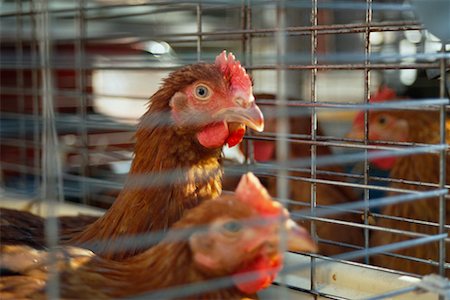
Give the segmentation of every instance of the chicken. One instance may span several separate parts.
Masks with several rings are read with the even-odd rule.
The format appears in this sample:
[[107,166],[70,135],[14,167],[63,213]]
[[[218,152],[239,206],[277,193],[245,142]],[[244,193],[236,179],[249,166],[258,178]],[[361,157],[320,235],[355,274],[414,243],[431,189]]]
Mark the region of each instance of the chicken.
[[171,73],[164,81],[161,88],[151,97],[149,109],[142,117],[136,133],[135,156],[133,160],[129,175],[122,190],[109,210],[95,222],[75,234],[63,237],[69,240],[69,244],[95,249],[96,253],[107,258],[120,260],[138,253],[143,250],[137,244],[124,246],[118,240],[118,236],[131,236],[153,231],[165,230],[180,218],[185,210],[194,207],[203,201],[217,197],[221,192],[221,149],[224,144],[234,146],[242,140],[246,125],[258,131],[262,131],[264,123],[262,114],[255,102],[252,92],[252,81],[244,69],[231,53],[227,55],[225,51],[218,55],[214,64],[202,63],[186,66]]
[[[226,277],[230,279],[225,287],[204,292],[198,295],[186,294],[186,289],[177,289],[182,293],[176,298],[191,299],[241,299],[245,297],[254,297],[256,292],[270,285],[283,263],[280,233],[284,231],[287,235],[287,247],[293,251],[316,251],[316,246],[307,232],[290,219],[287,211],[277,202],[272,199],[253,174],[249,173],[243,176],[234,194],[225,194],[212,201],[205,201],[187,212],[179,221],[174,224],[166,238],[156,246],[142,253],[120,262],[110,260],[96,256],[91,251],[73,247],[65,247],[57,252],[57,267],[60,273],[60,298],[102,299],[129,297],[155,291]],[[8,275],[0,278],[0,299],[30,298],[39,299],[44,297],[48,272],[48,252],[35,250],[25,246],[5,246],[1,247],[0,266]]]
[[[369,111],[369,141],[386,141],[409,142],[432,144],[440,143],[439,126],[439,113],[434,111],[421,111],[407,110],[399,111],[394,110],[390,111]],[[428,153],[390,158],[392,165],[389,175],[390,178],[429,183],[439,184],[439,155],[435,153]],[[438,223],[439,202],[437,198],[433,198],[406,203],[389,205],[381,209],[381,213],[385,215]],[[372,263],[376,265],[422,275],[437,272],[437,268],[431,265],[382,255],[372,257]],[[411,223],[379,217],[376,221],[377,226],[397,229],[428,234],[438,234],[438,227],[429,225]],[[438,243],[431,243],[397,251],[396,253],[427,260],[438,260]],[[399,234],[374,230],[371,234],[371,246],[388,244],[408,239],[409,237]],[[389,187],[411,190],[429,190],[434,188],[399,182],[392,182]],[[354,126],[349,136],[362,139],[364,135],[362,126]],[[447,165],[446,169],[447,183],[450,183],[450,177],[449,158],[447,153]],[[450,206],[446,206],[447,225],[450,218]],[[450,244],[447,242],[447,263],[450,258]],[[450,137],[450,123],[447,123],[447,137]]]

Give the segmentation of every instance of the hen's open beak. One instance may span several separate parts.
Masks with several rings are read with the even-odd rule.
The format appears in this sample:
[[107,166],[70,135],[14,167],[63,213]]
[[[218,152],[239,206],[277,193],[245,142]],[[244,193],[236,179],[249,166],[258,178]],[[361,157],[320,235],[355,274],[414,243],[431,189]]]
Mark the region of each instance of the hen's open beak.
[[224,109],[220,110],[219,112],[214,115],[215,118],[227,121],[229,123],[234,122],[243,124],[259,132],[263,131],[264,127],[264,118],[262,113],[260,109],[254,101],[246,107],[240,106],[242,107],[231,107]]
[[316,243],[312,239],[310,235],[307,230],[300,226],[296,224],[293,220],[289,219],[286,223],[287,239],[287,250],[297,252],[297,251],[308,252],[317,252],[318,249]]

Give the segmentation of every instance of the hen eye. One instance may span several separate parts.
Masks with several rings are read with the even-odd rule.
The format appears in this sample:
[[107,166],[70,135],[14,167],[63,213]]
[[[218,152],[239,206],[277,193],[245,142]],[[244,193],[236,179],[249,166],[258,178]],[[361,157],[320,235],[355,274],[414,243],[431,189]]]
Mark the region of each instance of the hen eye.
[[382,125],[386,124],[386,117],[382,116],[380,118],[379,116],[378,122],[381,126]]
[[242,228],[243,227],[241,223],[236,221],[230,221],[228,222],[223,224],[223,228],[227,231],[232,233],[236,233],[240,231]]
[[210,94],[209,88],[205,85],[198,85],[195,89],[195,94],[198,99],[205,100],[209,98]]

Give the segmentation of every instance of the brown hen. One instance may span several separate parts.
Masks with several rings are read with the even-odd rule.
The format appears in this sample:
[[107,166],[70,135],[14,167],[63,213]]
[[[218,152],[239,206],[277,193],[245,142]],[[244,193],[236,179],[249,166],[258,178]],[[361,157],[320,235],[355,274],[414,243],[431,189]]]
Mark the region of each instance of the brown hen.
[[263,128],[263,115],[254,101],[251,79],[231,53],[227,55],[224,50],[213,64],[202,63],[186,66],[171,73],[164,81],[161,88],[151,97],[149,109],[142,118],[136,133],[135,155],[128,178],[123,189],[111,207],[102,217],[77,234],[71,236],[69,243],[93,249],[96,253],[105,257],[120,260],[143,251],[138,244],[128,245],[126,249],[118,240],[118,236],[131,236],[148,232],[167,229],[182,216],[184,210],[194,207],[203,201],[217,197],[221,192],[221,150],[224,143],[233,146],[241,141],[245,132],[245,124],[260,132]]
[[[439,113],[431,111],[403,111],[369,111],[369,140],[407,142],[434,144],[440,144]],[[427,183],[439,184],[439,155],[431,153],[388,158],[394,162],[389,175],[390,178]],[[390,216],[400,217],[435,223],[439,223],[439,198],[432,198],[406,203],[389,205],[383,208],[381,213]],[[431,265],[383,255],[379,255],[372,258],[373,264],[388,268],[422,275],[437,272],[437,267]],[[427,234],[438,234],[438,226],[418,224],[379,217],[376,221],[377,226]],[[397,251],[396,253],[426,260],[438,261],[438,243],[431,243]],[[371,234],[371,244],[376,246],[398,242],[411,238],[404,235],[374,230]],[[430,190],[436,187],[394,182],[389,185],[395,188],[411,190]],[[363,127],[355,125],[348,137],[363,138]],[[447,165],[446,169],[447,183],[450,183],[450,158],[447,153]],[[450,243],[447,243],[446,262],[450,260]],[[447,123],[447,145],[450,141],[450,123]],[[447,205],[446,212],[447,226],[450,218],[450,206]],[[448,269],[446,275],[450,274]]]
[[[235,193],[224,195],[213,201],[206,201],[189,211],[176,224],[163,241],[156,246],[140,254],[120,262],[113,261],[96,256],[88,250],[71,247],[67,247],[58,252],[58,268],[60,272],[60,298],[104,299],[128,297],[164,289],[180,287],[177,296],[158,297],[164,299],[239,299],[250,297],[254,298],[256,292],[268,286],[282,266],[283,254],[280,250],[280,230],[287,232],[287,247],[294,251],[315,251],[316,247],[306,230],[296,225],[278,202],[273,201],[254,175],[250,173],[243,176]],[[0,299],[35,298],[44,298],[48,275],[47,253],[22,246],[3,246],[0,261],[1,269],[9,271],[9,275],[0,279]],[[227,278],[226,286],[194,294],[188,294],[182,286],[220,278]],[[208,287],[207,283],[200,287]],[[252,277],[246,279],[245,275]]]

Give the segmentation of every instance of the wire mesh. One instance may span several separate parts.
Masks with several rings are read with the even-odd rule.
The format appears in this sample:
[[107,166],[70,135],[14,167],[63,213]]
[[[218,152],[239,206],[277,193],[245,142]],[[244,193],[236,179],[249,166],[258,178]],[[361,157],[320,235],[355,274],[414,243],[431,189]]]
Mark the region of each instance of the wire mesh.
[[[283,1],[243,0],[211,1],[50,1],[16,1],[0,1],[1,62],[1,186],[3,199],[36,199],[49,204],[47,227],[48,247],[53,249],[59,239],[54,206],[60,200],[106,209],[111,206],[124,185],[133,155],[133,136],[138,117],[146,111],[146,102],[170,72],[185,65],[203,61],[210,62],[224,49],[234,53],[254,79],[253,91],[266,119],[266,130],[261,133],[247,131],[242,147],[235,151],[240,159],[225,163],[225,190],[234,190],[236,178],[248,171],[254,172],[267,187],[271,195],[288,208],[293,219],[306,226],[321,250],[318,254],[291,254],[301,262],[286,263],[277,283],[282,289],[332,299],[352,298],[338,290],[330,293],[321,281],[323,268],[339,262],[354,264],[370,270],[419,277],[426,274],[400,268],[385,271],[375,257],[430,267],[444,277],[449,275],[447,199],[447,109],[449,93],[449,48],[425,29],[411,3],[400,1]],[[371,119],[372,113],[387,112],[438,113],[438,126],[428,128],[438,138],[416,140],[375,138],[370,134],[377,130]],[[422,173],[436,173],[427,181],[420,175],[405,178],[391,177],[393,166],[386,170],[377,169],[374,162],[386,159],[418,160],[427,155],[438,157],[438,167],[428,164]],[[230,285],[227,277],[209,282],[157,291],[137,297],[158,299],[192,295]],[[132,177],[132,187],[171,184],[180,169]],[[425,219],[413,213],[407,215],[383,209],[414,203],[421,204],[434,203],[432,217]],[[411,286],[372,294],[367,298],[380,299],[408,293],[418,288]],[[344,135],[356,124],[353,119],[360,111],[363,115],[363,136],[356,138]],[[382,102],[371,101],[383,86],[389,86],[397,94]],[[156,244],[164,234],[157,232],[131,238],[145,240],[145,245]],[[381,232],[399,237],[393,241],[376,245],[372,236]],[[291,278],[295,272],[307,272],[308,285],[303,286]],[[425,247],[431,254],[424,256],[398,250]],[[355,230],[361,231],[362,243],[338,235],[354,235]],[[51,298],[58,298],[58,285],[56,280],[48,291]],[[269,156],[261,156],[262,149],[272,149]]]

